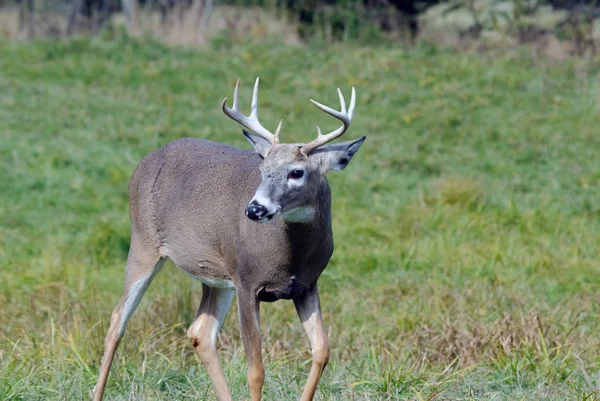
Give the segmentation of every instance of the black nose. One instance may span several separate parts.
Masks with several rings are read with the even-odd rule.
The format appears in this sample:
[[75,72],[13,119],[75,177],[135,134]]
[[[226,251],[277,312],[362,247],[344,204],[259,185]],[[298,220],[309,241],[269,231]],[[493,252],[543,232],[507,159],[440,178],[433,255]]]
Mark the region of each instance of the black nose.
[[267,212],[266,208],[255,201],[253,200],[248,206],[246,210],[246,216],[251,219],[254,220],[259,220],[265,216]]

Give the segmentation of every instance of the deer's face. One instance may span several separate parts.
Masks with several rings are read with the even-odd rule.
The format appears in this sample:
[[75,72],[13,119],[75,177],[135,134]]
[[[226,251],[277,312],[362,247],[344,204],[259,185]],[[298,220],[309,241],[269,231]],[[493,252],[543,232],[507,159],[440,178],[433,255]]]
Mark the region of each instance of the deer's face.
[[246,216],[252,220],[263,222],[269,221],[280,212],[286,220],[300,222],[312,220],[315,210],[313,206],[317,199],[319,187],[326,173],[331,170],[343,170],[361,145],[365,138],[350,142],[342,143],[322,148],[307,156],[301,152],[301,144],[279,144],[272,146],[261,138],[245,132],[246,136],[263,158],[263,162],[260,167],[262,180],[246,210]]
[[308,158],[301,154],[299,145],[291,144],[279,144],[267,150],[264,154],[264,159],[260,168],[262,181],[246,210],[247,217],[253,220],[261,222],[268,221],[279,213],[285,215],[295,210],[309,205],[316,195],[321,174],[311,168]]
[[338,89],[341,111],[335,110],[311,99],[312,103],[323,111],[341,121],[343,125],[325,136],[317,126],[318,137],[307,144],[279,144],[279,135],[283,120],[281,120],[275,132],[271,132],[261,125],[258,119],[258,89],[259,79],[257,78],[253,90],[251,113],[247,116],[240,113],[238,99],[239,79],[236,84],[233,99],[233,108],[226,107],[227,97],[222,101],[222,109],[225,114],[248,129],[252,130],[255,134],[243,131],[246,137],[263,159],[261,170],[262,181],[253,198],[246,208],[246,216],[252,220],[262,222],[270,220],[278,213],[282,213],[287,221],[305,222],[313,219],[319,186],[326,173],[331,170],[344,170],[365,139],[365,137],[352,141],[323,146],[344,134],[351,123],[355,106],[356,95],[353,87],[349,107],[347,108],[342,92]]

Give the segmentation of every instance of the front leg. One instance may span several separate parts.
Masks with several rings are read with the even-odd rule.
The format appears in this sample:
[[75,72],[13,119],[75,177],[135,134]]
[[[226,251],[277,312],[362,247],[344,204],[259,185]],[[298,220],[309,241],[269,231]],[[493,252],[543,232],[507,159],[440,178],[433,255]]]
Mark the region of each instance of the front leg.
[[247,375],[248,383],[251,393],[251,401],[260,401],[261,397],[261,393],[264,381],[264,369],[262,361],[261,348],[259,302],[255,294],[239,288],[238,293],[238,306],[241,332],[248,363],[248,371]]
[[313,359],[308,379],[303,391],[301,401],[312,401],[322,373],[328,362],[330,350],[327,334],[324,328],[322,320],[318,288],[316,284],[301,296],[295,299],[294,302],[298,315],[309,338],[311,345]]

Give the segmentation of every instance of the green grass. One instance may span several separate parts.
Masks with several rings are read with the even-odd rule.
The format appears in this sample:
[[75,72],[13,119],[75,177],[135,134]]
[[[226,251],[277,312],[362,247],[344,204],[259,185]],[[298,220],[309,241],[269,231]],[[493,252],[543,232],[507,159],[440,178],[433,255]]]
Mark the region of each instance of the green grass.
[[[599,400],[600,377],[600,129],[600,64],[579,59],[552,66],[519,54],[493,57],[459,54],[426,46],[409,49],[341,45],[321,50],[276,44],[223,46],[197,51],[167,48],[155,43],[112,39],[0,44],[0,400],[86,400],[95,382],[111,311],[120,297],[129,237],[127,181],[138,161],[149,152],[173,139],[191,136],[247,147],[238,126],[222,115],[220,101],[231,94],[236,77],[242,78],[242,105],[247,111],[253,78],[261,76],[261,118],[268,128],[284,117],[283,141],[307,141],[316,135],[315,125],[334,127],[336,123],[308,103],[309,97],[335,105],[335,88],[357,87],[358,99],[355,120],[346,138],[369,137],[347,170],[330,174],[334,200],[335,255],[320,280],[324,318],[331,335],[332,357],[318,391],[318,400]],[[199,302],[200,286],[169,264],[157,277],[129,326],[109,379],[106,400],[214,400],[213,388],[184,334]],[[264,356],[267,371],[264,400],[298,399],[309,369],[309,345],[290,302],[282,301],[262,307]],[[236,313],[232,307],[219,339],[221,360],[235,399],[247,398],[245,362]]]

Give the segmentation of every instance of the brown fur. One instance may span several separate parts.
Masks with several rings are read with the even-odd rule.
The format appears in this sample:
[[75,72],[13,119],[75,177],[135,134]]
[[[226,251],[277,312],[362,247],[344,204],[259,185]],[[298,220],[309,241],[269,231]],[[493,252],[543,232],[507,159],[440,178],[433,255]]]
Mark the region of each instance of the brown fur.
[[130,184],[130,203],[132,232],[142,237],[146,247],[159,250],[177,266],[191,275],[213,279],[231,279],[235,285],[246,285],[249,291],[256,293],[261,287],[284,288],[293,274],[305,289],[315,283],[333,253],[333,244],[330,217],[330,190],[326,179],[321,177],[315,202],[321,219],[315,219],[312,224],[288,224],[281,218],[262,224],[254,222],[244,216],[244,210],[261,182],[260,167],[261,159],[257,153],[203,140],[190,138],[174,141],[155,151],[142,160],[133,174]]

